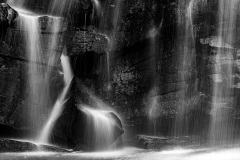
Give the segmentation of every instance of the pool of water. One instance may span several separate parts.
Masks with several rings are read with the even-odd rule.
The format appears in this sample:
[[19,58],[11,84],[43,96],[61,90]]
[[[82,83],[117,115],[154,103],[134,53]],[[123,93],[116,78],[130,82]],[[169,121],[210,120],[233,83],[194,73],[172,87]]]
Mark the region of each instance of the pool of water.
[[145,150],[134,148],[126,148],[116,151],[103,152],[85,153],[63,153],[41,152],[36,152],[14,153],[4,153],[0,154],[0,160],[33,160],[31,159],[38,160],[103,160],[101,159],[108,160],[240,160],[240,148],[220,149],[187,149],[177,148],[169,150],[161,151]]

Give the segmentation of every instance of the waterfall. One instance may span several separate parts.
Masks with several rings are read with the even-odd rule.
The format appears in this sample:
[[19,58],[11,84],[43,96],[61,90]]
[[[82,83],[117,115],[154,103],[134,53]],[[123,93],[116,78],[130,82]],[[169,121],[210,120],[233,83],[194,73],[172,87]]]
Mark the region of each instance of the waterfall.
[[[189,88],[188,83],[188,79],[190,79],[191,78],[194,67],[194,59],[196,54],[195,51],[195,42],[193,29],[192,18],[192,13],[195,2],[195,0],[191,0],[189,1],[181,1],[180,4],[180,12],[178,16],[179,21],[179,25],[178,34],[179,48],[178,48],[180,52],[176,63],[178,66],[178,79],[177,83],[182,86],[182,93],[180,98],[178,98],[179,103],[175,105],[177,105],[175,122],[174,123],[174,131],[173,135],[177,137],[181,136],[185,136],[188,135],[188,124],[189,122],[187,116],[189,110],[187,100],[188,102],[188,95],[192,95],[192,92],[194,92],[194,88]],[[187,11],[186,14],[185,16],[185,11]]]
[[231,49],[224,49],[224,46],[233,44],[236,34],[237,11],[238,9],[239,1],[235,0],[231,0],[227,1],[223,0],[219,0],[219,11],[218,15],[219,17],[218,40],[219,45],[218,46],[215,57],[215,63],[213,72],[214,74],[212,78],[213,80],[212,106],[211,111],[210,136],[211,145],[222,145],[227,143],[225,142],[233,142],[233,132],[234,128],[233,123],[229,114],[234,108],[233,103],[233,55]]
[[[44,125],[42,130],[38,136],[37,141],[40,143],[47,144],[52,130],[53,125],[54,127],[55,122],[60,115],[63,109],[65,103],[67,99],[66,100],[66,95],[69,89],[71,82],[73,78],[73,73],[71,67],[70,61],[68,56],[66,56],[66,52],[67,52],[66,48],[64,48],[63,53],[61,57],[61,63],[63,71],[64,79],[64,87],[62,92],[53,106],[51,113],[48,118]],[[61,19],[60,17],[55,17],[49,16],[53,22],[52,25],[51,31],[52,35],[50,36],[51,40],[49,46],[50,50],[49,54],[50,54],[48,62],[49,66],[55,64],[58,59],[57,53],[55,53],[56,48],[58,48],[59,39],[61,39],[61,36],[59,35]],[[54,0],[50,2],[50,4],[48,10],[49,13],[52,14],[62,15],[62,14],[66,8],[67,4],[71,2],[64,0],[62,1]],[[49,79],[49,74],[48,77]]]
[[[70,63],[69,57],[62,54],[61,58],[61,62],[63,69],[64,76],[64,80],[65,86],[62,92],[57,100],[54,105],[51,113],[39,136],[38,142],[40,143],[47,144],[48,142],[48,140],[55,122],[60,115],[64,107],[64,103],[67,101],[66,96],[67,92],[68,93],[71,82],[73,78],[73,75]],[[66,48],[65,51],[66,53]]]
[[[27,91],[28,89],[27,98],[29,106],[27,121],[33,131],[39,132],[45,120],[43,116],[46,112],[47,108],[52,105],[52,98],[50,95],[50,82],[52,71],[52,67],[56,65],[59,57],[57,51],[61,37],[59,34],[60,28],[61,18],[59,17],[48,16],[49,24],[51,28],[49,38],[48,48],[47,55],[44,55],[43,53],[41,41],[42,35],[41,37],[40,20],[40,16],[38,16],[25,10],[24,9],[24,1],[14,1],[8,0],[8,3],[17,8],[13,8],[19,13],[19,27],[23,31],[25,39],[27,56],[30,62],[27,76],[28,84]],[[71,68],[70,61],[68,57],[62,54],[61,60],[64,76],[64,80],[65,86],[62,93],[57,100],[54,105],[53,110],[40,135],[39,134],[37,140],[41,143],[47,143],[48,137],[51,131],[51,128],[55,121],[58,117],[62,110],[61,110],[65,100],[65,96],[67,92],[71,82],[73,75]],[[60,8],[56,1],[53,1],[52,9],[48,9],[50,13],[56,12],[58,14],[63,13],[64,7]],[[38,65],[43,63],[47,66]],[[45,63],[45,58],[47,60]],[[63,51],[66,52],[66,49]],[[64,4],[66,3],[64,0]]]
[[19,10],[19,21],[20,27],[23,31],[25,39],[26,45],[26,47],[27,57],[30,62],[28,67],[27,80],[27,89],[28,91],[27,96],[27,100],[29,107],[29,113],[27,113],[28,117],[29,117],[28,121],[30,126],[32,130],[38,131],[39,128],[41,124],[41,115],[43,111],[43,108],[47,106],[49,102],[49,95],[44,78],[44,73],[46,68],[43,66],[38,64],[38,63],[42,63],[43,59],[42,51],[40,45],[40,29],[38,16],[25,12],[23,12]]
[[93,139],[94,143],[95,150],[104,150],[108,148],[106,147],[109,147],[113,140],[113,137],[114,131],[113,127],[115,124],[114,120],[113,120],[109,117],[106,115],[110,112],[108,111],[101,110],[90,108],[92,107],[84,106],[80,106],[79,109],[87,115],[86,126],[85,131],[86,139]]
[[[50,115],[48,119],[43,127],[42,131],[41,131],[37,140],[40,143],[48,143],[48,140],[55,122],[60,115],[63,109],[65,101],[67,100],[66,97],[66,95],[69,89],[71,82],[73,78],[73,75],[69,58],[70,57],[66,56],[66,48],[64,48],[63,53],[61,57],[61,64],[63,69],[64,81],[64,88],[62,92],[53,106],[53,108]],[[60,37],[59,33],[60,29],[59,25],[60,21],[58,20],[61,18],[52,17],[53,22],[52,29],[51,43],[50,43],[49,47],[51,50],[49,59],[48,63],[49,65],[54,64],[56,63],[57,59],[58,58],[57,53],[54,52],[58,46],[59,39]]]

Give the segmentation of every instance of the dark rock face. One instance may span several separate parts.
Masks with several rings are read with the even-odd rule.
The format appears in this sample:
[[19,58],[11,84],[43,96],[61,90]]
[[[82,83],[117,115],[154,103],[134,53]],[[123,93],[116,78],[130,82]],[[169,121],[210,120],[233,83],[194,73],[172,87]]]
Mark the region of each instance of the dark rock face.
[[98,34],[93,32],[82,31],[78,31],[74,32],[70,31],[66,33],[67,35],[66,45],[68,50],[68,55],[71,56],[75,56],[83,54],[87,52],[93,52],[99,54],[103,54],[107,52],[107,48],[108,42],[107,38],[103,35]]
[[17,117],[21,119],[22,116],[18,117],[18,116],[22,114],[24,110],[24,86],[21,85],[25,83],[24,78],[25,77],[24,70],[27,68],[26,63],[20,61],[16,61],[9,58],[2,58],[2,61],[0,62],[1,68],[1,72],[0,76],[1,86],[0,94],[1,100],[1,107],[0,111],[1,115],[1,123],[10,124],[10,125],[19,126],[15,122],[22,124],[24,120],[22,118],[22,121],[19,121],[15,118]]
[[8,4],[2,3],[0,5],[0,41],[2,41],[6,33],[8,28],[13,24],[13,22],[15,19],[17,15],[17,12],[11,8]]
[[29,130],[21,129],[13,128],[12,124],[11,126],[9,125],[0,124],[0,127],[1,131],[0,136],[1,138],[12,139],[27,139],[28,136],[32,134],[34,133]]

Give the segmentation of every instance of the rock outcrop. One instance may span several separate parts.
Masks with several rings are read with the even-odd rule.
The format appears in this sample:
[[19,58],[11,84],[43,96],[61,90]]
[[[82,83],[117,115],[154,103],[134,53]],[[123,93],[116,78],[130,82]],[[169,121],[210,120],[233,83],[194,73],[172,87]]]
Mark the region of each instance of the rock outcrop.
[[7,30],[9,27],[9,26],[13,25],[13,23],[15,19],[17,16],[17,12],[8,5],[9,4],[4,3],[0,3],[0,42],[2,41],[6,34]]

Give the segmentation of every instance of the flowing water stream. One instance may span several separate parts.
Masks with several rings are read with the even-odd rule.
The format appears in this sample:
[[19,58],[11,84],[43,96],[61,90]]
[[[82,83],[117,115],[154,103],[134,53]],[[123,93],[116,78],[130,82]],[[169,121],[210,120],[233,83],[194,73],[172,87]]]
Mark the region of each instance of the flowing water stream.
[[29,118],[28,122],[29,122],[32,130],[34,130],[38,131],[39,128],[41,124],[39,124],[40,119],[43,107],[47,107],[46,106],[49,101],[48,96],[49,95],[46,91],[44,80],[44,72],[45,68],[43,66],[35,64],[38,62],[42,62],[43,58],[42,53],[40,46],[40,28],[38,19],[39,17],[35,15],[31,15],[31,13],[26,13],[19,11],[19,20],[20,26],[23,30],[27,46],[26,47],[28,60],[32,63],[29,64],[28,73],[28,88],[29,92],[27,95],[28,103],[32,106],[30,107],[29,108]]
[[[55,17],[49,16],[49,22],[51,26],[51,32],[52,34],[49,39],[47,57],[44,57],[42,48],[41,47],[41,33],[39,16],[28,11],[24,10],[24,1],[19,1],[19,2],[11,0],[7,2],[14,7],[18,11],[19,15],[19,27],[23,30],[27,46],[26,45],[27,56],[30,62],[28,72],[28,88],[29,92],[27,98],[30,105],[29,110],[29,117],[27,121],[31,124],[30,125],[31,129],[39,133],[37,140],[40,143],[48,143],[48,139],[51,132],[51,128],[61,112],[65,101],[65,96],[69,88],[73,75],[70,62],[68,57],[64,55],[61,58],[61,62],[63,70],[65,87],[53,107],[53,109],[47,122],[43,122],[45,120],[41,118],[46,111],[48,107],[52,105],[49,91],[50,87],[50,78],[52,71],[52,67],[56,66],[59,57],[56,52],[61,38],[59,34],[61,24],[60,23],[60,17]],[[48,12],[57,14],[61,14],[63,12],[65,5],[61,3],[60,9],[57,2],[53,1],[51,7]],[[47,64],[46,68],[36,63],[45,63]],[[45,123],[42,131],[40,131],[43,125]],[[66,49],[64,50],[64,54],[66,54]],[[47,58],[47,62],[43,61]]]
[[71,82],[73,78],[73,75],[70,63],[69,58],[63,54],[61,57],[61,61],[63,69],[64,79],[64,84],[65,86],[62,92],[59,97],[55,103],[53,107],[53,109],[48,119],[41,132],[40,133],[39,138],[37,141],[40,143],[44,144],[48,144],[49,141],[48,141],[51,134],[52,128],[54,126],[55,122],[60,115],[62,111],[64,108],[64,104],[67,100],[66,96],[70,88]]

